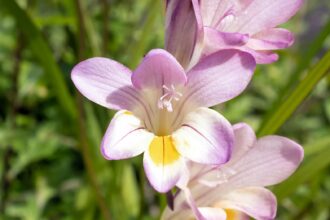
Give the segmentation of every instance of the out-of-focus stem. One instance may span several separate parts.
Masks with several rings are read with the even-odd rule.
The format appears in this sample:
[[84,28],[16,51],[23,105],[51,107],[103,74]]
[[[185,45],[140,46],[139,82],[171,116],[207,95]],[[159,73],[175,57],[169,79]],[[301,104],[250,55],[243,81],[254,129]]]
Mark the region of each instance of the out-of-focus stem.
[[[18,83],[18,79],[20,68],[20,63],[22,55],[22,51],[24,47],[22,34],[19,30],[17,38],[17,45],[13,55],[14,60],[12,76],[11,77],[12,87],[9,98],[10,102],[10,107],[8,116],[10,129],[15,129],[16,125],[15,121],[17,109],[17,105]],[[4,213],[6,208],[6,201],[8,196],[10,181],[7,176],[7,172],[10,167],[10,158],[12,154],[12,146],[7,146],[4,150],[2,161],[3,165],[3,170],[1,178],[1,185],[0,209],[0,213]]]
[[[87,171],[87,175],[91,185],[95,193],[97,201],[103,217],[106,220],[110,220],[111,218],[110,213],[105,200],[99,188],[95,171],[94,165],[90,157],[91,154],[89,146],[86,132],[86,128],[84,118],[85,118],[83,105],[83,101],[81,95],[76,91],[76,101],[78,109],[78,123],[79,129],[78,133],[81,152],[85,166]],[[84,21],[82,13],[82,6],[80,0],[75,0],[75,2],[78,18],[79,44],[78,59],[81,60],[84,58],[85,50],[85,28]]]

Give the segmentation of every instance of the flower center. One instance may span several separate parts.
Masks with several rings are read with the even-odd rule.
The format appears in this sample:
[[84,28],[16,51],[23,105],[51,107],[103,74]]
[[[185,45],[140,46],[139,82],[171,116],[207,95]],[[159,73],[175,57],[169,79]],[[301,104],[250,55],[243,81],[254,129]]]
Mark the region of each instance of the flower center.
[[160,97],[157,104],[159,109],[165,109],[169,112],[172,112],[173,110],[172,102],[173,100],[177,101],[182,97],[182,93],[176,91],[174,86],[173,84],[169,87],[163,84],[164,94],[164,95]]

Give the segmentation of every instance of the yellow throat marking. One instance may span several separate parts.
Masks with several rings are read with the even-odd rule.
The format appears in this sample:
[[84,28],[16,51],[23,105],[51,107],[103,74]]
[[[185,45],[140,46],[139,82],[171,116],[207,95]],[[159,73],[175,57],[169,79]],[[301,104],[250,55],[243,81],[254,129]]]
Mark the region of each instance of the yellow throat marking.
[[178,160],[180,156],[176,149],[171,136],[155,136],[149,146],[149,150],[150,156],[153,162],[157,165],[168,165]]

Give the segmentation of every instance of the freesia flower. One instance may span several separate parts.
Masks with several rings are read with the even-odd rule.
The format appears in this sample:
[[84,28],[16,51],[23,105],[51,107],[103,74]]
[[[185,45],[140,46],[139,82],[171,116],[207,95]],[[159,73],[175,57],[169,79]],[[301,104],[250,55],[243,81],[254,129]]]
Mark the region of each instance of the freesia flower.
[[285,22],[293,16],[298,10],[302,4],[303,0],[166,0],[166,28],[165,43],[166,49],[174,55],[185,68],[189,68],[198,62],[199,58],[206,55],[225,48],[236,48],[248,52],[253,55],[258,63],[263,64],[272,63],[278,59],[278,55],[271,51],[289,47],[293,44],[294,38],[291,32],[282,28],[277,28],[277,26]]
[[258,220],[266,220],[275,219],[277,207],[275,196],[269,190],[263,187],[276,184],[287,178],[296,170],[303,158],[303,148],[296,143],[286,138],[278,136],[267,136],[257,140],[253,131],[247,124],[239,123],[234,126],[235,140],[232,157],[228,163],[216,167],[197,164],[189,164],[190,175],[183,177],[179,184],[182,189],[176,196],[174,200],[174,212],[167,207],[163,214],[162,219],[180,220],[191,219],[195,216],[197,219],[218,220],[249,219],[248,215]]
[[255,62],[252,56],[243,52],[232,50],[223,51],[206,57],[187,73],[172,55],[164,50],[156,49],[148,53],[141,63],[133,73],[127,68],[115,61],[105,58],[92,58],[84,61],[75,66],[71,76],[75,85],[82,94],[92,101],[110,109],[119,110],[112,120],[102,141],[101,150],[104,157],[110,160],[126,159],[144,153],[143,163],[149,181],[154,188],[160,192],[167,192],[176,184],[182,174],[185,160],[191,160],[200,163],[218,165],[227,162],[230,156],[234,137],[232,127],[226,119],[215,111],[207,108],[226,101],[240,94],[249,83],[255,67]]

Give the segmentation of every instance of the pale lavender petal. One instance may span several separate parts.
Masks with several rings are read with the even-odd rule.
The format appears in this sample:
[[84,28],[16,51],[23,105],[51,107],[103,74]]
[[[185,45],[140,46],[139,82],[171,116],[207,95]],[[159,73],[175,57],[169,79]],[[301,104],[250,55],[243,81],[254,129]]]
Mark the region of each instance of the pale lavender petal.
[[303,158],[303,148],[295,142],[287,138],[278,136],[267,136],[258,140],[253,148],[234,164],[229,167],[236,173],[229,178],[230,187],[263,186],[267,186],[276,184],[286,179],[297,169]]
[[182,127],[175,131],[172,135],[174,141],[177,149],[180,153],[182,155],[189,159],[199,163],[217,165],[222,164],[228,161],[231,154],[234,138],[233,130],[232,127],[228,121],[216,111],[206,108],[198,108],[198,109],[188,114],[183,120]]
[[185,72],[183,68],[173,56],[169,53],[164,50],[160,49],[154,49],[149,52],[145,57],[141,63],[133,73],[132,76],[132,82],[135,87],[139,89],[150,88],[163,89],[162,86],[183,85],[185,84],[187,80]]
[[247,0],[242,1],[234,0],[205,0],[200,2],[201,13],[202,15],[204,27],[205,26],[213,27],[219,30],[222,30],[220,29],[225,27],[224,26],[226,22],[226,17],[231,15],[236,12],[241,10],[243,6],[247,4]]
[[139,101],[136,95],[136,91],[131,84],[131,71],[120,63],[106,58],[96,57],[98,58],[91,58],[81,62],[74,67],[71,73],[72,80],[77,88],[85,97],[94,102],[105,107],[116,110],[125,109],[131,110]]
[[277,209],[277,205],[276,198],[270,191],[264,188],[260,187],[250,187],[248,188],[243,188],[232,191],[229,193],[224,195],[220,201],[215,205],[222,208],[227,209],[231,209],[241,211],[255,219],[262,220],[268,220],[275,219]]
[[233,150],[232,155],[229,162],[231,164],[235,162],[245,155],[253,146],[256,142],[256,136],[253,130],[248,124],[244,123],[240,123],[233,125],[234,133],[235,137]]
[[145,129],[143,123],[140,119],[136,117],[131,113],[127,111],[123,110],[118,112],[113,118],[106,132],[102,141],[101,147],[101,151],[104,157],[109,160],[116,160],[130,158],[138,155],[144,152],[148,147],[154,136],[154,135]]
[[252,0],[250,4],[238,13],[237,12],[234,16],[233,22],[222,31],[236,32],[245,33],[253,35],[261,31],[275,27],[289,20],[298,10],[301,6],[304,0],[275,0]]
[[198,0],[181,1],[183,0],[168,0],[166,6],[166,21],[165,44],[165,49],[175,56],[182,66],[186,68],[189,64],[191,58],[192,58],[195,47],[198,42],[202,40],[202,27],[200,14],[194,9],[198,10],[197,5]]
[[229,100],[239,95],[246,88],[250,81],[256,65],[254,58],[250,54],[235,50],[224,50],[212,54],[203,58],[193,69],[188,72],[188,79],[186,97],[186,102],[194,103],[198,106],[210,107]]
[[252,37],[251,38],[248,43],[247,46],[255,50],[274,50],[286,48],[292,45],[294,41],[294,39],[293,34],[289,31],[285,29],[279,28],[273,28],[271,29],[262,31],[258,33]]

